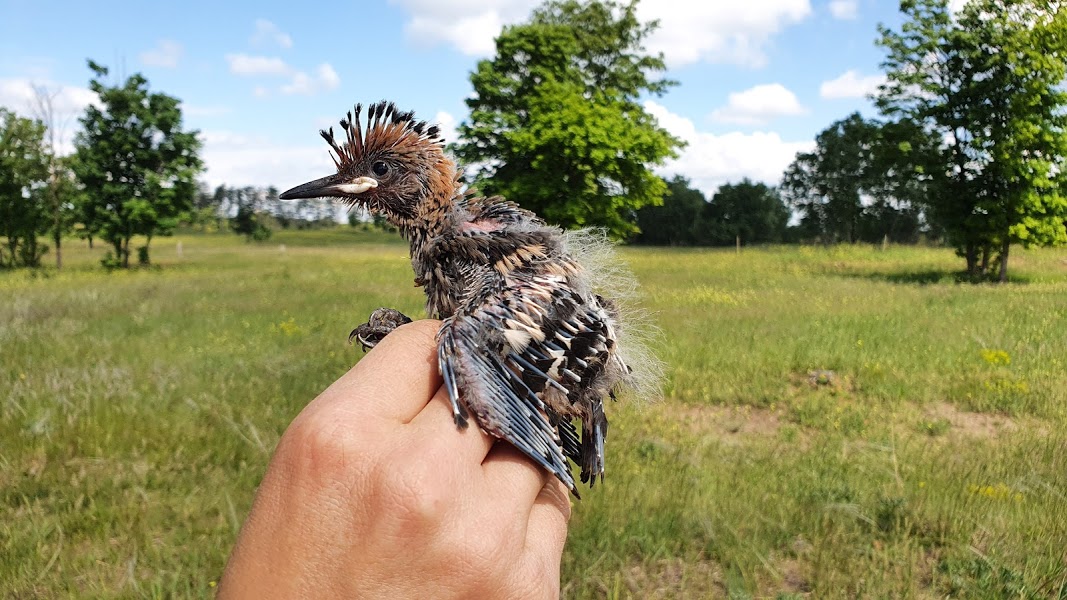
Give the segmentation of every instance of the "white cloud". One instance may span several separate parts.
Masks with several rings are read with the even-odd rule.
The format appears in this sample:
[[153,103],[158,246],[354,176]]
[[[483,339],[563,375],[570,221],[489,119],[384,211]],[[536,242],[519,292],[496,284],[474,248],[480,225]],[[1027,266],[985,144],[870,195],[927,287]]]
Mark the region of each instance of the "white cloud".
[[313,95],[320,92],[336,89],[340,83],[340,77],[329,63],[323,63],[316,68],[314,75],[309,75],[304,72],[296,72],[289,83],[281,87],[282,93],[287,94]]
[[670,161],[659,171],[664,175],[683,175],[710,198],[722,184],[736,182],[745,177],[772,185],[778,184],[784,171],[793,161],[798,152],[809,151],[815,146],[813,141],[785,142],[776,132],[759,132],[749,133],[733,132],[719,135],[698,131],[692,121],[670,112],[667,108],[653,101],[646,101],[645,108],[658,120],[660,125],[676,136],[688,142],[688,146],[681,151],[679,158]]
[[494,40],[504,25],[516,23],[525,19],[539,2],[534,0],[390,0],[390,4],[397,4],[409,13],[409,19],[403,28],[409,40],[426,44],[445,43],[453,46],[464,54],[471,56],[489,56],[495,51]]
[[852,20],[858,17],[858,0],[832,0],[829,4],[829,10],[834,18],[844,20]]
[[669,66],[676,67],[701,61],[759,67],[766,64],[765,48],[773,36],[786,27],[800,22],[812,13],[809,0],[753,0],[693,2],[689,0],[660,0],[653,2],[643,2],[638,5],[638,16],[646,21],[658,18],[661,27],[648,39],[647,48],[653,52],[662,51]]
[[169,68],[176,68],[184,50],[181,44],[172,40],[166,39],[162,39],[157,42],[156,48],[143,52],[139,55],[140,61],[147,66],[155,66]]
[[89,89],[75,86],[64,86],[51,81],[33,81],[26,79],[0,79],[0,105],[9,107],[25,117],[33,114],[35,96],[34,85],[41,87],[47,92],[56,96],[52,99],[53,108],[56,113],[81,113],[88,105],[98,103],[98,96]]
[[879,74],[861,77],[857,71],[849,70],[836,78],[822,83],[820,87],[820,96],[825,99],[863,98],[877,91],[878,87],[886,81],[886,76]]
[[458,124],[456,117],[445,111],[438,111],[428,123],[438,125],[442,137],[446,143],[452,143],[458,140],[457,126]]
[[199,137],[204,141],[202,157],[207,168],[204,178],[212,187],[222,184],[237,186],[254,185],[258,186],[275,185],[282,189],[324,176],[334,171],[334,167],[329,157],[327,146],[323,144],[296,146],[280,143],[263,136],[249,136],[227,131],[204,130]]
[[26,79],[0,79],[0,105],[8,108],[20,116],[35,119],[39,114],[34,86],[42,88],[45,93],[52,97],[52,109],[59,153],[64,155],[73,152],[73,136],[78,127],[77,118],[83,115],[86,107],[91,104],[97,104],[99,100],[98,96],[87,88],[72,86],[65,86],[49,80],[33,81]]
[[795,94],[779,83],[758,85],[744,91],[731,93],[727,105],[712,112],[711,118],[719,122],[748,125],[759,125],[778,117],[787,116],[795,116],[805,114],[806,110],[801,106]]
[[284,60],[274,57],[259,56],[237,53],[235,54],[227,54],[226,57],[231,73],[242,76],[270,75],[279,76],[291,75],[295,71]]
[[[750,0],[738,2],[713,1],[697,3],[686,0],[656,0],[638,4],[638,16],[643,20],[659,19],[661,25],[646,42],[651,52],[664,52],[667,62],[673,67],[700,61],[758,66],[766,63],[765,48],[772,37],[784,28],[808,17],[812,12],[810,0]],[[410,14],[404,30],[409,39],[424,44],[445,43],[470,56],[489,56],[495,51],[494,40],[504,26],[525,20],[538,2],[531,0],[389,0]]]
[[286,49],[291,48],[293,44],[291,37],[271,21],[264,19],[257,19],[255,22],[255,31],[250,39],[251,45],[259,47],[273,45]]
[[[244,54],[229,54],[225,57],[229,64],[231,73],[242,76],[281,76],[288,77],[288,83],[281,85],[277,90],[284,94],[314,95],[321,92],[335,90],[340,84],[341,80],[335,69],[328,63],[321,63],[311,74],[295,69],[280,58],[248,55]],[[270,95],[270,89],[259,84],[252,93],[257,97],[266,97]]]

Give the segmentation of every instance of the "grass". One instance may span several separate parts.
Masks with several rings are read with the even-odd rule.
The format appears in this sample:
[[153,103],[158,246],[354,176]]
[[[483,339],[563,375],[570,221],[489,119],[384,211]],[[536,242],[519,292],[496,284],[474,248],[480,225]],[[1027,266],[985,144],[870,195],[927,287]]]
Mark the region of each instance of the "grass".
[[[644,285],[643,300],[662,332],[656,348],[669,367],[663,398],[656,403],[612,405],[607,480],[577,503],[564,563],[565,598],[723,598],[982,597],[1067,598],[1067,284],[1067,251],[1013,252],[1014,283],[1004,286],[955,284],[958,259],[941,249],[842,247],[731,251],[626,249],[621,252]],[[413,287],[405,247],[388,235],[340,230],[329,232],[283,232],[260,246],[224,234],[155,240],[156,267],[106,274],[97,265],[105,250],[67,242],[64,271],[0,272],[0,597],[210,597],[274,444],[301,407],[360,357],[345,335],[373,309],[383,304],[421,315],[422,293]]]

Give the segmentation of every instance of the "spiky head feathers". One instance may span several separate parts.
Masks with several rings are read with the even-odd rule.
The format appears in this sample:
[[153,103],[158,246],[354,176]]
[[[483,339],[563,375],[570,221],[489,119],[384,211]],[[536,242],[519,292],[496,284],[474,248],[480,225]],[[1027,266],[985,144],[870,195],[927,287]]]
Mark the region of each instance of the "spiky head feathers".
[[428,125],[426,121],[416,121],[412,111],[399,111],[393,103],[382,101],[368,106],[366,131],[362,128],[361,115],[362,105],[358,104],[339,123],[347,139],[339,145],[335,139],[332,127],[327,130],[320,130],[320,134],[332,148],[331,156],[339,172],[351,166],[367,155],[388,149],[403,156],[434,149],[443,150],[443,142],[437,125]]
[[410,226],[418,213],[420,203],[437,193],[451,194],[453,190],[435,189],[451,183],[454,166],[444,153],[444,143],[438,127],[415,119],[412,112],[399,111],[393,103],[383,101],[368,106],[365,125],[361,116],[362,106],[358,105],[339,122],[345,139],[339,142],[332,129],[319,131],[330,147],[337,173],[294,188],[281,195],[283,199],[333,197],[382,215],[395,225],[406,228]]

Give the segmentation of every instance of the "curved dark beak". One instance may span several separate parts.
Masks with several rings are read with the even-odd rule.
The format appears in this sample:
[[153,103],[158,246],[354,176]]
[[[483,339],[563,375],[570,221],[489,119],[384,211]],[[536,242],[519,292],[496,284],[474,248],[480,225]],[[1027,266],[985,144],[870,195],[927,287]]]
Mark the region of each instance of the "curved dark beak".
[[279,198],[285,200],[318,198],[323,197],[342,197],[360,194],[377,187],[378,183],[375,179],[368,177],[360,177],[351,181],[345,181],[337,175],[331,175],[295,187],[281,194]]

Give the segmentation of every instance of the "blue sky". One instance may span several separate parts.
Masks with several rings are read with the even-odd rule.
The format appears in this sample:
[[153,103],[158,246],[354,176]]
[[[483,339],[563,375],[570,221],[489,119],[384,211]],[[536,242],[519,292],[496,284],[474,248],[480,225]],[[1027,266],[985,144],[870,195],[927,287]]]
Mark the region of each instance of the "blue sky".
[[[0,104],[31,116],[32,85],[43,85],[56,94],[57,111],[66,116],[65,140],[77,129],[76,117],[89,101],[87,57],[111,67],[113,75],[144,73],[154,89],[182,98],[187,127],[201,131],[208,171],[203,178],[212,184],[289,186],[329,173],[332,165],[316,130],[334,123],[354,103],[390,99],[424,119],[438,120],[447,132],[466,117],[465,97],[472,92],[468,77],[478,60],[492,54],[494,37],[504,24],[522,21],[537,3],[529,0],[377,0],[331,3],[186,1],[170,3],[110,1],[88,3],[0,0]],[[897,3],[891,0],[643,0],[638,13],[644,19],[660,18],[661,26],[647,46],[665,53],[671,78],[681,82],[663,97],[648,99],[646,106],[664,126],[690,143],[682,156],[659,169],[663,174],[684,174],[707,192],[744,176],[774,184],[797,151],[809,148],[818,131],[854,110],[875,115],[864,94],[877,85],[882,52],[874,44],[878,22],[898,26]]]

